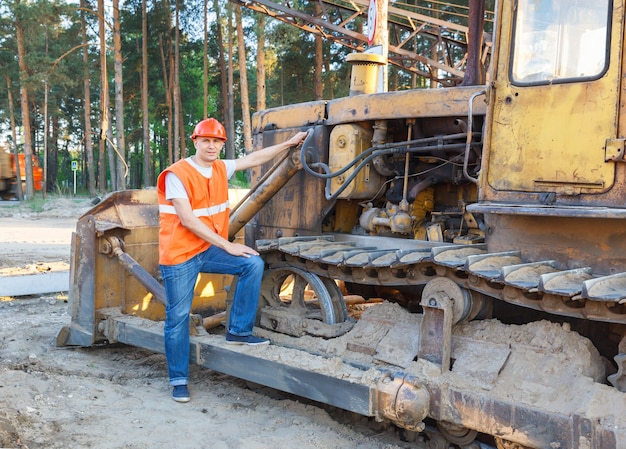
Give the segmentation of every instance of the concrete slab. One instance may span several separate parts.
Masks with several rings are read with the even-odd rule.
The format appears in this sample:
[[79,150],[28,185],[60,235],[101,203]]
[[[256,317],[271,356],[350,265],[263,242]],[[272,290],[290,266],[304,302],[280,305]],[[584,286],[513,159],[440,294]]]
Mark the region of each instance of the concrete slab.
[[69,290],[69,271],[57,271],[55,272],[47,272],[36,274],[9,276],[4,276],[0,277],[0,297],[5,296],[22,296],[51,293],[66,292]]

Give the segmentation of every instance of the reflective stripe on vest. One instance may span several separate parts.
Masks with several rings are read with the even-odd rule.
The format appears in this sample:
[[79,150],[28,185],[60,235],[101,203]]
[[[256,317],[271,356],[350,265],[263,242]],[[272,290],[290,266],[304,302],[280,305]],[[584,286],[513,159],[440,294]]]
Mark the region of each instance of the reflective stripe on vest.
[[[202,208],[193,210],[194,215],[197,217],[206,217],[215,215],[226,211],[229,207],[229,201],[224,202],[224,203],[206,208]],[[171,205],[159,205],[159,213],[172,214],[177,215],[175,207]]]

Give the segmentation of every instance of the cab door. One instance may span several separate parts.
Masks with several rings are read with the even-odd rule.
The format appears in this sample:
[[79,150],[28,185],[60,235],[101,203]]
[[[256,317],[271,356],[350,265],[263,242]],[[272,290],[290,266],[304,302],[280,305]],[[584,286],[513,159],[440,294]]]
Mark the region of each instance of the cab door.
[[622,0],[589,0],[503,0],[495,76],[491,91],[492,115],[486,183],[492,200],[497,200],[499,194],[504,192],[529,193],[553,192],[558,195],[578,195],[584,193],[604,193],[614,184],[614,163],[605,161],[605,146],[608,140],[615,139],[617,134],[622,36]]

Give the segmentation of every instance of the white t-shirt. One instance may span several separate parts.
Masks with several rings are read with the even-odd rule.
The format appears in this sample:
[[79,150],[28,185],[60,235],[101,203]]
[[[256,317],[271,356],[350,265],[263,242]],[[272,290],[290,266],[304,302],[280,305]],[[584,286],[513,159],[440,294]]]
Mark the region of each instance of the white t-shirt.
[[[167,201],[176,198],[183,198],[188,199],[188,195],[180,178],[172,172],[167,172],[165,180],[165,194]],[[195,163],[191,157],[184,159],[190,164],[203,176],[208,179],[212,177],[212,167],[203,167]],[[223,160],[226,166],[227,179],[230,179],[236,170],[236,165],[234,160]]]

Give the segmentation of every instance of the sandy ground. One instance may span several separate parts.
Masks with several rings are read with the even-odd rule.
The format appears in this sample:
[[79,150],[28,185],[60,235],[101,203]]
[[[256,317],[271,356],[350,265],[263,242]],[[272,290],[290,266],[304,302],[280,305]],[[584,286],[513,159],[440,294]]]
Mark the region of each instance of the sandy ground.
[[[56,348],[54,343],[58,331],[69,322],[66,292],[38,297],[0,298],[0,448],[103,448],[147,449],[172,448],[260,449],[265,448],[416,448],[415,443],[405,443],[397,430],[339,410],[312,403],[269,389],[256,386],[200,367],[192,366],[190,384],[192,402],[182,405],[171,400],[164,356],[131,347],[117,346],[83,349]],[[90,207],[86,200],[55,199],[38,212],[17,204],[0,203],[0,275],[28,271],[32,272],[67,268],[69,264],[70,238],[77,218]]]

